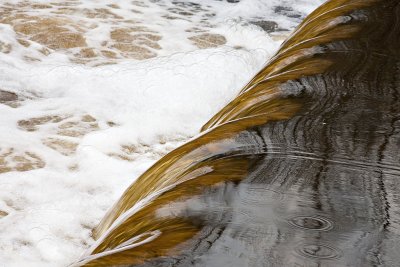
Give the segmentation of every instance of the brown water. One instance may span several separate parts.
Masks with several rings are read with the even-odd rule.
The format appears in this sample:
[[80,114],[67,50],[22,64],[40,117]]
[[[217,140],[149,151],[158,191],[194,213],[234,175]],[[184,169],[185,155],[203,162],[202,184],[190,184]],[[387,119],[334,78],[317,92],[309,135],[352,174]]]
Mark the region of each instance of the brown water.
[[165,156],[130,186],[95,231],[98,241],[78,264],[85,266],[243,266],[399,266],[400,232],[400,2],[396,0],[331,0],[309,16],[262,71],[243,89],[240,95],[204,126],[202,135]]

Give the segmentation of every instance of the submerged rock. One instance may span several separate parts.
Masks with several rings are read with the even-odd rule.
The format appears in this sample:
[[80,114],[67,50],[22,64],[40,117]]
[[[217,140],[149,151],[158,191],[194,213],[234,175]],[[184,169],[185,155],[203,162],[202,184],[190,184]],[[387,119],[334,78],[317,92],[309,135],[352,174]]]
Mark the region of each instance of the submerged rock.
[[0,219],[8,215],[8,213],[4,211],[0,210]]
[[300,18],[303,16],[299,13],[294,11],[291,7],[281,6],[277,6],[274,8],[274,12],[281,15],[284,15],[291,18]]
[[275,32],[278,28],[278,24],[276,22],[272,21],[255,21],[250,23],[256,25],[260,27],[265,31],[269,33],[271,32]]
[[19,100],[18,99],[18,95],[12,92],[7,91],[3,90],[0,89],[0,103],[5,103],[15,101]]

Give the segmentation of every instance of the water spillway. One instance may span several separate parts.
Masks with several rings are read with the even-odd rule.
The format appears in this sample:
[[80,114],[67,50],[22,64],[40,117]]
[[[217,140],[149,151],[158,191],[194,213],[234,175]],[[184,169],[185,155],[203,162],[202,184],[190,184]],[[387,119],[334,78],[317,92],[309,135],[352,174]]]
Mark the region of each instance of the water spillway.
[[260,72],[249,82],[236,98],[206,123],[199,136],[168,154],[155,164],[127,189],[93,232],[97,240],[76,265],[81,266],[351,266],[395,266],[399,262],[400,234],[400,2],[396,0],[333,0],[327,2],[307,17]]

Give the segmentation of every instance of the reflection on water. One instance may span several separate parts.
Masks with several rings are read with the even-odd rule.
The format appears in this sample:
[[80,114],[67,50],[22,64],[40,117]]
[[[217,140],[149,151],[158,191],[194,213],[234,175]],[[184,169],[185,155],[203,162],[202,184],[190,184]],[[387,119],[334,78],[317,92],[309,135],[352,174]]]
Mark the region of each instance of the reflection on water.
[[343,0],[332,1],[312,14],[283,46],[271,63],[249,84],[235,100],[212,119],[203,129],[209,129],[203,135],[173,152],[154,166],[127,190],[96,231],[101,237],[81,263],[90,266],[121,264],[140,266],[396,266],[400,261],[400,52],[400,3],[396,0],[372,0],[368,1]]

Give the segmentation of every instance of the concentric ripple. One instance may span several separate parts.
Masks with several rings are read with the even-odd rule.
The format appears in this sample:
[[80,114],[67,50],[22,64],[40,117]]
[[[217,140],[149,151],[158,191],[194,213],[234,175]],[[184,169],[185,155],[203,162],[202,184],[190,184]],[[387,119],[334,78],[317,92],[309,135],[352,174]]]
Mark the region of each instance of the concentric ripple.
[[299,255],[310,258],[321,259],[336,259],[341,257],[342,253],[338,248],[335,248],[329,245],[321,244],[302,244],[304,245],[299,245],[295,250]]
[[295,227],[307,230],[320,231],[328,231],[332,229],[333,228],[333,224],[329,219],[319,216],[297,216],[292,218],[288,221],[290,225],[294,226]]

